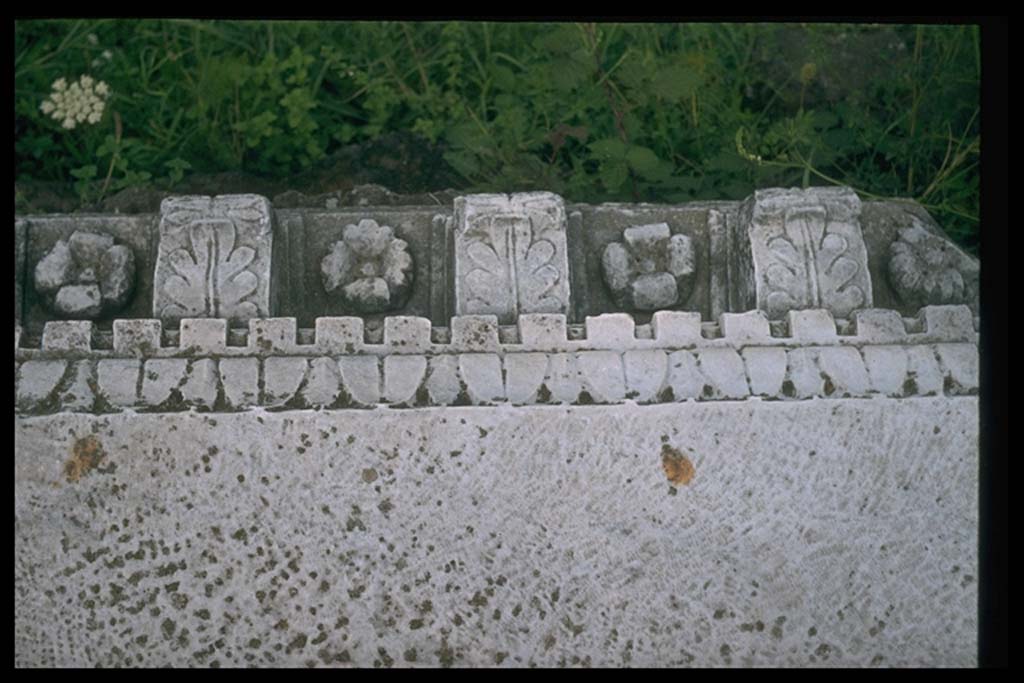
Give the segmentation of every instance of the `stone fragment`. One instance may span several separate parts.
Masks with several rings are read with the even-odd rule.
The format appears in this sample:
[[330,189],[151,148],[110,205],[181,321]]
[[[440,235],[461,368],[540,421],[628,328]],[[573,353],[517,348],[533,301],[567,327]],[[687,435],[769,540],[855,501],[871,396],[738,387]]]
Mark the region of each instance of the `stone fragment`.
[[404,305],[411,291],[413,279],[413,261],[405,241],[395,238],[392,227],[379,225],[374,219],[363,219],[357,224],[347,225],[343,232],[343,239],[333,244],[330,251],[321,261],[321,274],[324,287],[328,294],[339,290],[345,302],[352,310],[366,314],[397,310]]
[[65,241],[59,239],[37,264],[34,274],[36,289],[42,295],[44,304],[60,316],[93,319],[104,313],[118,309],[126,304],[133,290],[136,276],[134,255],[130,248],[115,244],[113,236],[77,230]]
[[345,388],[353,400],[363,405],[375,405],[379,403],[381,398],[381,382],[379,362],[377,356],[342,356],[337,360]]
[[229,406],[237,410],[257,405],[259,404],[259,359],[251,357],[247,358],[223,358],[218,361],[218,369],[225,399]]
[[202,354],[221,354],[227,349],[227,320],[219,319],[185,318],[181,322],[180,327],[179,348]]
[[384,357],[383,364],[384,379],[383,394],[384,399],[387,403],[396,404],[410,403],[414,398],[417,390],[420,386],[424,377],[426,369],[426,358],[421,355],[390,355]]
[[224,195],[215,197],[191,196],[166,198],[161,204],[160,239],[154,277],[154,317],[170,320],[185,318],[225,318],[235,322],[243,322],[253,318],[270,316],[271,258],[273,239],[271,207],[267,198],[256,195]]
[[172,391],[179,390],[183,384],[188,362],[184,359],[151,359],[144,362],[142,385],[140,395],[141,402],[146,406],[155,407],[160,405],[172,397]]
[[342,378],[336,361],[327,357],[318,357],[311,360],[305,386],[302,391],[302,397],[308,406],[316,408],[324,408],[332,406],[337,400],[342,390]]
[[702,339],[700,314],[696,312],[666,311],[658,311],[653,314],[651,324],[655,339],[662,345],[669,346],[691,346],[697,343]]
[[142,361],[135,359],[102,359],[97,362],[96,366],[97,384],[101,394],[109,404],[121,407],[131,407],[137,404],[140,374],[142,367]]
[[777,397],[781,395],[787,372],[787,357],[785,349],[777,347],[757,347],[749,346],[742,349],[741,354],[743,358],[751,393],[756,396]]
[[217,400],[219,372],[215,360],[208,358],[202,358],[189,362],[186,379],[180,390],[182,397],[190,406],[208,409],[213,409]]
[[391,316],[384,319],[384,345],[389,347],[389,353],[423,353],[430,350],[431,344],[431,324],[429,319],[420,317],[398,316]]
[[72,352],[87,352],[91,350],[91,341],[93,326],[91,321],[51,321],[45,323],[40,347],[45,350]]
[[863,359],[858,349],[846,346],[832,346],[819,348],[817,353],[818,363],[821,370],[828,378],[825,387],[825,395],[835,397],[851,396],[852,397],[863,396],[869,393],[871,385]]
[[357,317],[318,317],[315,323],[315,338],[318,349],[324,353],[333,355],[340,354],[353,354],[362,348],[364,337],[364,324],[362,319]]
[[24,412],[38,409],[42,403],[54,396],[55,391],[68,370],[68,362],[61,360],[29,360],[22,364],[19,371],[19,379],[16,386],[16,397],[18,408]]
[[737,247],[736,259],[752,261],[757,308],[765,311],[771,319],[779,319],[792,309],[826,308],[836,317],[845,318],[854,310],[872,305],[872,289],[865,246],[859,220],[862,202],[850,188],[759,189],[741,205],[733,242]]
[[269,407],[279,407],[283,406],[295,397],[305,376],[307,367],[307,359],[300,357],[270,357],[263,360],[263,396],[262,405]]
[[890,396],[898,396],[902,395],[907,374],[908,362],[906,351],[900,346],[871,345],[863,347],[861,351],[872,387],[874,391]]
[[120,319],[113,321],[113,344],[115,353],[125,356],[144,357],[151,356],[160,349],[161,345],[162,326],[160,320],[132,319],[127,320]]
[[454,234],[455,246],[455,315],[482,314],[496,315],[500,324],[514,324],[520,313],[569,313],[569,275],[566,238],[567,222],[563,198],[551,193],[536,192],[507,195],[499,194],[469,195],[455,198]]
[[451,347],[453,351],[484,351],[497,352],[499,348],[498,322],[496,316],[490,315],[474,315],[472,316],[456,316],[451,319]]
[[625,398],[631,398],[638,403],[647,403],[656,401],[666,381],[668,366],[668,354],[661,350],[636,350],[624,352],[623,356],[626,390]]
[[429,357],[428,362],[427,377],[425,383],[428,398],[430,405],[444,406],[456,403],[462,390],[460,383],[458,358],[454,355],[448,354],[442,354]]
[[745,366],[742,359],[735,349],[722,347],[701,349],[697,352],[698,368],[708,382],[702,389],[702,397],[707,398],[715,397],[734,398],[746,398],[751,393],[746,378]]
[[979,369],[978,348],[975,344],[953,343],[936,344],[935,348],[941,368],[944,374],[944,390],[947,395],[958,395],[975,393],[979,387],[978,377]]
[[504,401],[505,393],[502,371],[501,361],[497,354],[488,353],[459,354],[459,373],[466,386],[469,397],[473,403],[478,405]]
[[114,247],[114,239],[110,235],[91,233],[78,230],[73,233],[68,240],[69,249],[75,262],[81,264],[96,264],[108,249]]
[[514,353],[505,355],[504,366],[506,378],[506,393],[508,401],[515,405],[531,404],[538,401],[538,393],[547,375],[548,359],[547,355],[543,353]]
[[[625,398],[626,388],[622,355],[615,351],[584,351],[576,354],[576,365],[585,390],[593,403],[619,403]],[[580,402],[585,402],[581,397]]]
[[635,322],[632,316],[626,313],[612,313],[595,316],[589,316],[585,318],[585,328],[588,347],[598,349],[627,349],[635,346]]

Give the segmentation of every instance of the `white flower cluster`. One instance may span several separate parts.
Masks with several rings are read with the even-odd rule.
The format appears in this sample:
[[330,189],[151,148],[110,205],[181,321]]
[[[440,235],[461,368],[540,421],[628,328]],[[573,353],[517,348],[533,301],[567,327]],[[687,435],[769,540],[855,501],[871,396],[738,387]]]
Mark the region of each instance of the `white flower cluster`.
[[53,91],[40,107],[42,112],[61,122],[63,127],[70,130],[80,123],[94,124],[100,122],[110,90],[104,81],[96,81],[88,75],[82,75],[79,80],[68,85],[66,79],[60,78],[52,84]]

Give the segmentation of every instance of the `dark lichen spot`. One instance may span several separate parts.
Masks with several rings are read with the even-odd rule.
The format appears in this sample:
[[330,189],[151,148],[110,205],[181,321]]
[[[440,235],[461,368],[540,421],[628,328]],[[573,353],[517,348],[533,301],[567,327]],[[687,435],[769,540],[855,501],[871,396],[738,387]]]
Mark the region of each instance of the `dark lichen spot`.
[[64,465],[64,473],[68,482],[75,483],[98,467],[106,455],[98,438],[93,435],[88,435],[75,441],[72,450],[72,456]]
[[166,639],[170,639],[173,635],[175,631],[176,627],[176,623],[170,618],[166,618],[161,624],[161,629]]
[[539,389],[538,388],[537,399],[538,403],[549,403],[551,399],[551,393],[545,383],[542,383]]
[[667,386],[658,393],[658,401],[662,403],[667,403],[675,401],[675,397],[673,388],[671,386]]
[[835,392],[836,388],[832,381],[830,377],[823,373],[821,373],[821,376],[824,381],[824,392],[825,396],[831,396]]
[[903,384],[903,395],[908,396],[916,395],[918,392],[918,386],[914,377],[908,377]]
[[556,643],[556,637],[552,634],[550,634],[545,637],[543,645],[545,651],[550,650]]
[[581,390],[577,398],[577,405],[593,405],[595,401],[592,396],[589,392],[585,390]]
[[702,393],[703,397],[707,398],[711,398],[714,394],[714,388],[709,384],[704,384],[702,389]]
[[795,387],[791,380],[785,379],[782,385],[782,391],[783,395],[789,398],[793,398],[796,396],[796,392]]
[[404,661],[409,662],[417,662],[417,650],[414,648],[409,648],[403,653],[403,657]]
[[424,621],[421,619],[414,619],[409,622],[409,626],[410,630],[418,630],[424,626]]
[[692,479],[695,473],[695,470],[692,463],[683,453],[664,442],[661,449],[662,457],[662,466],[669,481],[674,485],[687,485]]

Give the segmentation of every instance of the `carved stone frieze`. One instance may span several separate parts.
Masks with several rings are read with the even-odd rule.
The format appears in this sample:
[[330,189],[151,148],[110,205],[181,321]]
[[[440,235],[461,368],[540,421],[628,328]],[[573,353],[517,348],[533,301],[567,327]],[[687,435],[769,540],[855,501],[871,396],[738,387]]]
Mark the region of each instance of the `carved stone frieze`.
[[689,237],[681,234],[672,235],[666,223],[628,227],[623,233],[623,242],[611,242],[604,250],[602,261],[604,278],[617,304],[622,308],[649,311],[671,308],[688,299],[693,282],[695,269],[693,248]]
[[493,194],[471,195],[455,199],[455,311],[456,315],[495,314],[502,323],[513,322],[520,313],[567,313],[569,308],[569,275],[566,236],[566,214],[563,199],[552,193],[537,192],[507,195]]
[[327,293],[338,291],[350,308],[359,313],[377,313],[399,309],[408,297],[413,282],[413,261],[406,242],[395,237],[391,227],[379,225],[375,220],[365,219],[345,227],[342,240],[335,242],[321,263],[322,282]]
[[872,307],[872,285],[867,265],[867,253],[859,222],[861,202],[850,188],[810,188],[805,189],[775,189],[758,191],[744,202],[740,209],[735,243],[740,253],[749,249],[745,256],[753,262],[756,307],[766,311],[770,318],[779,318],[788,311],[810,308],[826,308],[837,317],[847,317],[853,310]]
[[167,320],[186,318],[220,317],[235,321],[270,315],[270,286],[271,252],[273,240],[271,207],[267,198],[256,195],[227,195],[214,197],[189,196],[168,198],[161,204],[160,241],[154,281],[154,316]]
[[135,261],[133,252],[127,246],[115,244],[114,238],[106,234],[76,231],[66,240],[58,240],[36,265],[33,273],[35,288],[43,297],[44,305],[59,316],[78,319],[95,319],[103,314],[115,312],[126,304],[133,291],[135,283]]
[[916,308],[928,305],[955,304],[966,304],[977,310],[978,303],[979,265],[951,243],[927,230],[921,220],[910,214],[911,224],[899,230],[898,237],[891,245],[888,266],[889,281],[900,300],[908,306]]

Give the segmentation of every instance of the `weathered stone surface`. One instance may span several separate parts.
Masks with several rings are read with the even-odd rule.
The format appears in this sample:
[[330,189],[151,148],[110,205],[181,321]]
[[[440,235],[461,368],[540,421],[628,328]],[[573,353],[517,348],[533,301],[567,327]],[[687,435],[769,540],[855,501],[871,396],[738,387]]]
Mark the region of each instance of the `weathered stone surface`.
[[378,404],[381,398],[381,379],[380,362],[376,356],[344,356],[338,359],[338,363],[345,387],[349,394],[357,403],[368,406]]
[[787,316],[790,334],[794,341],[805,343],[820,343],[825,344],[834,343],[837,337],[837,330],[835,320],[829,311],[821,309],[790,311]]
[[668,359],[668,373],[666,381],[666,395],[660,398],[669,401],[676,401],[699,397],[703,395],[705,382],[697,363],[696,358],[692,352],[680,350],[670,353]]
[[101,395],[106,401],[114,406],[123,407],[130,407],[135,405],[138,399],[140,375],[142,367],[142,361],[135,359],[105,359],[97,362],[96,368],[97,382]]
[[655,402],[665,382],[668,368],[668,354],[661,350],[639,350],[624,352],[623,360],[626,388],[626,398],[631,398],[639,403]]
[[631,348],[635,341],[635,322],[631,315],[624,313],[617,313],[585,318],[585,326],[588,346],[599,349],[620,349]]
[[617,305],[628,310],[651,311],[670,308],[688,299],[695,272],[695,259],[690,238],[682,234],[672,235],[667,222],[629,227],[622,234],[623,242],[611,242],[605,249],[602,259],[604,278]]
[[[521,405],[537,402],[538,396],[547,374],[548,362],[548,355],[541,353],[517,353],[505,355],[504,366],[506,378],[506,393],[508,401],[514,405]],[[545,385],[544,391],[549,392]]]
[[943,392],[944,376],[932,347],[922,345],[918,346],[909,346],[904,348],[907,358],[907,368],[908,378],[905,383],[903,395],[941,395]]
[[853,312],[853,318],[857,335],[863,342],[874,343],[889,343],[905,341],[907,334],[906,327],[898,311],[883,309],[864,309]]
[[762,311],[755,310],[744,313],[723,313],[720,317],[720,327],[725,338],[736,345],[741,346],[752,343],[763,342],[770,340],[771,336],[768,318]]
[[113,344],[115,352],[119,355],[126,355],[138,357],[144,357],[151,356],[160,349],[161,345],[162,326],[159,320],[119,320],[113,321]]
[[270,318],[268,319],[254,319],[249,321],[249,348],[257,353],[269,353],[288,352],[295,348],[297,341],[297,322],[295,318]]
[[513,324],[519,313],[569,313],[569,275],[566,236],[566,212],[562,198],[551,193],[535,192],[508,195],[492,194],[470,195],[455,199],[455,315],[480,314],[496,315],[501,324]]
[[451,347],[453,351],[485,351],[496,352],[499,347],[499,336],[497,320],[496,316],[483,315],[479,316],[459,316],[451,319]]
[[41,344],[42,349],[56,351],[79,352],[88,352],[91,348],[93,325],[90,321],[52,321],[45,324]]
[[524,349],[535,350],[552,350],[564,348],[567,341],[567,327],[565,314],[524,314],[519,316],[518,322],[520,341]]
[[[622,357],[619,352],[611,351],[584,351],[576,354],[576,363],[583,387],[592,403],[621,403],[626,393],[626,384]],[[586,403],[585,397],[580,399],[580,403]]]
[[924,319],[924,329],[935,340],[958,342],[974,342],[977,338],[973,323],[973,317],[969,309],[965,306],[950,305],[952,306],[928,306],[922,309],[920,314]]
[[[63,415],[15,420],[14,665],[20,667],[221,666],[384,666],[383,656],[394,666],[518,667],[571,665],[660,667],[695,666],[975,666],[977,640],[978,399],[972,396],[918,399],[695,403],[632,408],[602,406],[274,413],[213,415]],[[663,463],[666,446],[686,456],[694,473],[688,484],[670,484]]]
[[652,317],[651,325],[655,339],[662,344],[678,346],[689,346],[697,343],[702,339],[700,314],[696,312],[658,311]]
[[412,401],[424,377],[426,369],[426,358],[419,355],[396,355],[385,357],[383,361],[383,399],[389,403],[407,403]]
[[701,349],[697,354],[698,366],[702,374],[708,381],[702,389],[702,394],[707,397],[718,396],[729,398],[746,398],[750,392],[747,382],[744,364],[742,359],[735,349],[728,348]]
[[548,402],[570,404],[579,402],[581,392],[583,388],[579,378],[575,355],[567,353],[555,353],[548,356],[548,372],[541,393],[547,393],[540,398],[548,398]]
[[907,372],[907,355],[905,350],[898,346],[880,346],[867,346],[862,349],[862,353],[872,388],[876,391],[889,396],[902,396]]
[[459,374],[459,358],[454,355],[440,355],[428,358],[427,380],[426,378],[425,385],[430,404],[442,406],[455,404],[458,400],[462,391]]
[[213,409],[217,401],[219,374],[216,361],[209,358],[201,358],[189,363],[186,379],[180,390],[183,399],[190,407],[197,408]]
[[836,396],[841,397],[866,395],[870,390],[870,382],[862,356],[856,348],[850,347],[825,347],[817,350],[817,358],[820,369],[827,377],[825,392],[827,396]]
[[255,358],[221,358],[218,363],[218,369],[225,398],[228,404],[235,409],[241,409],[259,404],[259,360]]
[[786,379],[787,367],[786,351],[781,348],[759,347],[746,347],[741,350],[751,394],[757,396],[763,396],[776,397],[781,395],[783,390],[783,383]]
[[850,188],[759,189],[741,205],[735,240],[746,250],[753,263],[757,308],[765,310],[770,318],[779,319],[792,309],[826,308],[837,317],[845,318],[855,309],[872,307],[872,284],[868,268],[867,253],[859,221],[861,202]]
[[23,363],[20,368],[16,390],[16,401],[20,410],[25,411],[39,408],[40,404],[54,396],[55,392],[68,369],[68,362],[61,360],[43,360],[35,361],[31,360]]
[[309,407],[319,407],[323,408],[331,406],[338,400],[342,390],[342,378],[336,361],[326,357],[319,357],[311,360],[305,386],[302,392],[302,397]]
[[318,349],[325,353],[332,354],[350,354],[362,348],[364,337],[364,324],[362,318],[352,317],[324,317],[316,319],[315,328],[315,338]]
[[817,350],[809,348],[798,348],[790,350],[787,354],[788,366],[788,380],[793,390],[793,397],[800,398],[820,397],[825,395],[825,381],[817,364]]
[[888,266],[889,281],[902,303],[908,307],[917,308],[928,305],[951,304],[969,304],[974,311],[978,310],[979,279],[980,271],[977,263],[951,242],[927,230],[923,222],[915,216],[907,214],[909,225],[899,230],[898,237],[891,245]]
[[257,195],[225,195],[214,197],[191,196],[166,198],[161,205],[160,238],[154,281],[153,316],[167,320],[178,320],[182,318],[225,318],[237,323],[273,314],[270,308],[272,232],[272,212],[268,199]]
[[159,406],[172,397],[172,391],[176,390],[180,393],[180,389],[184,382],[187,365],[186,359],[151,359],[144,362],[142,385],[140,395],[142,403],[148,406]]
[[23,281],[25,269],[28,222],[22,219],[15,219],[15,241],[14,248],[15,262],[14,317],[16,325],[22,325],[24,320],[23,313],[23,300],[24,296]]
[[299,357],[270,357],[263,360],[263,404],[269,407],[282,407],[295,397],[305,376],[307,365],[307,359]]
[[389,347],[392,353],[422,353],[429,350],[431,345],[431,340],[430,336],[431,328],[430,320],[425,318],[400,316],[393,316],[385,319],[384,330],[384,344]]
[[345,227],[342,240],[335,242],[320,264],[323,286],[328,293],[338,292],[352,310],[361,313],[376,313],[400,309],[408,298],[413,282],[413,261],[406,242],[395,237],[393,229],[372,219],[363,219],[357,224],[350,224]]
[[500,358],[496,354],[479,353],[459,354],[458,360],[460,376],[464,382],[470,398],[475,404],[487,404],[503,401],[505,397],[505,392]]
[[944,375],[944,388],[947,394],[952,395],[975,393],[979,385],[978,380],[979,366],[977,345],[972,344],[936,344],[935,350]]
[[227,346],[227,321],[223,319],[182,319],[180,326],[179,346],[183,349],[191,349],[198,353],[218,354],[223,352]]
[[36,291],[41,294],[49,308],[61,316],[82,319],[96,319],[102,314],[118,310],[126,304],[135,286],[135,258],[131,249],[123,245],[116,245],[111,235],[75,230],[67,240],[58,240],[36,265],[34,273]]

